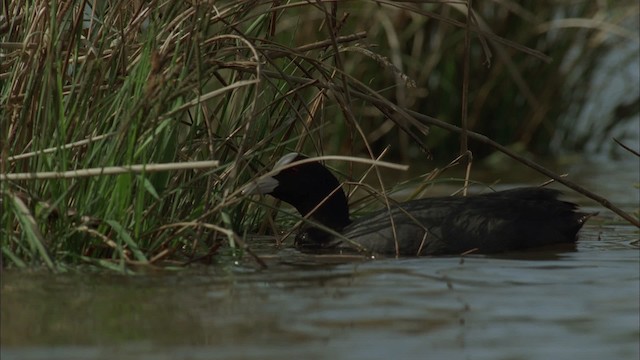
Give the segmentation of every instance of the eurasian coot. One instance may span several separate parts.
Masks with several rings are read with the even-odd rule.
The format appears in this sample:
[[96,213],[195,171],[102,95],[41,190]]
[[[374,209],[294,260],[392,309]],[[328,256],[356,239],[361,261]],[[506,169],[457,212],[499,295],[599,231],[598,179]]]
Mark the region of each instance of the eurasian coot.
[[309,220],[296,236],[295,245],[303,249],[325,249],[340,250],[349,249],[381,254],[418,255],[459,254],[469,251],[481,253],[493,253],[530,248],[559,243],[571,243],[577,241],[577,232],[592,214],[576,212],[576,204],[559,200],[560,191],[546,188],[525,187],[466,197],[444,197],[428,198],[399,203],[391,203],[391,209],[385,208],[351,222],[346,197],[334,175],[319,162],[312,162],[285,168],[290,163],[308,158],[297,153],[288,153],[275,164],[272,176],[263,176],[244,190],[244,194],[269,194],[292,205]]

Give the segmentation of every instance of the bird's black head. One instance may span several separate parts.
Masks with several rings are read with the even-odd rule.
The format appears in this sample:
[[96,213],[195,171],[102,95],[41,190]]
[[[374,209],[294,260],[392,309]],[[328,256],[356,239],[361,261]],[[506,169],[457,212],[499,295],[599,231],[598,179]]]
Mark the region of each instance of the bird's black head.
[[350,223],[347,199],[336,177],[325,167],[317,161],[296,164],[294,163],[309,159],[297,153],[289,153],[277,161],[273,168],[272,175],[259,178],[243,192],[247,194],[269,194],[295,207],[301,215],[306,216],[311,213],[310,219],[335,230],[340,230]]

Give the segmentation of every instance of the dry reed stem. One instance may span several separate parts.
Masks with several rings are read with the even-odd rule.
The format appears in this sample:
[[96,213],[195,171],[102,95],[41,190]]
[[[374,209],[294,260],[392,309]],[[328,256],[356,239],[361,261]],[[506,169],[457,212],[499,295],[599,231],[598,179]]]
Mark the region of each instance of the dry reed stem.
[[67,179],[87,177],[107,175],[118,175],[128,173],[146,173],[190,169],[194,169],[215,168],[219,167],[220,161],[211,161],[175,162],[171,163],[153,164],[143,164],[123,166],[114,166],[65,171],[66,172],[45,172],[23,173],[16,173],[0,174],[0,181],[27,180],[62,179]]

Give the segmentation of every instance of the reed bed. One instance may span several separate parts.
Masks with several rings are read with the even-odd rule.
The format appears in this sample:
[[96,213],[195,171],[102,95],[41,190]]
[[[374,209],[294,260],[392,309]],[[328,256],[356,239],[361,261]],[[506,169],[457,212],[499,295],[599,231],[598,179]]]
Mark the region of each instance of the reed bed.
[[[624,36],[624,10],[637,9],[637,4],[621,4],[608,19],[578,24],[578,30],[564,32],[550,17],[561,8],[584,20],[610,12],[599,2],[483,2],[468,13],[465,1],[388,2],[384,1],[217,1],[91,1],[60,2],[15,0],[2,9],[0,20],[0,84],[2,145],[0,159],[2,267],[46,267],[57,272],[83,262],[122,272],[134,266],[182,265],[201,260],[215,261],[248,254],[264,265],[246,240],[246,233],[268,228],[263,221],[266,208],[242,196],[240,190],[284,153],[297,150],[310,154],[348,154],[377,159],[390,148],[388,158],[405,161],[427,159],[437,144],[439,159],[455,159],[461,151],[447,146],[447,141],[463,142],[462,153],[467,153],[466,139],[477,140],[495,150],[510,152],[499,143],[540,143],[551,126],[547,121],[559,112],[559,89],[570,73],[563,62],[576,50],[572,38],[579,29],[587,39],[582,53],[596,54],[609,44],[588,44],[603,33]],[[381,188],[386,188],[377,166],[372,166]],[[487,111],[503,109],[488,121]],[[509,156],[525,161],[514,152]]]

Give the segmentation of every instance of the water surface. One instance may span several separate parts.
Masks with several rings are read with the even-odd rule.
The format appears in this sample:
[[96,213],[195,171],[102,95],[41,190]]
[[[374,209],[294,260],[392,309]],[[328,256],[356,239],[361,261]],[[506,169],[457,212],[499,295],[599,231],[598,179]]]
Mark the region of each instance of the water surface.
[[268,257],[270,268],[262,271],[250,265],[194,267],[180,272],[165,271],[127,276],[98,273],[52,275],[44,272],[5,271],[2,275],[2,359],[281,359],[286,358],[335,359],[637,359],[639,355],[640,320],[638,300],[640,296],[639,251],[633,240],[638,235],[628,226],[587,226],[576,248],[492,256],[359,260],[335,257],[330,265],[324,258],[305,257],[288,249]]

